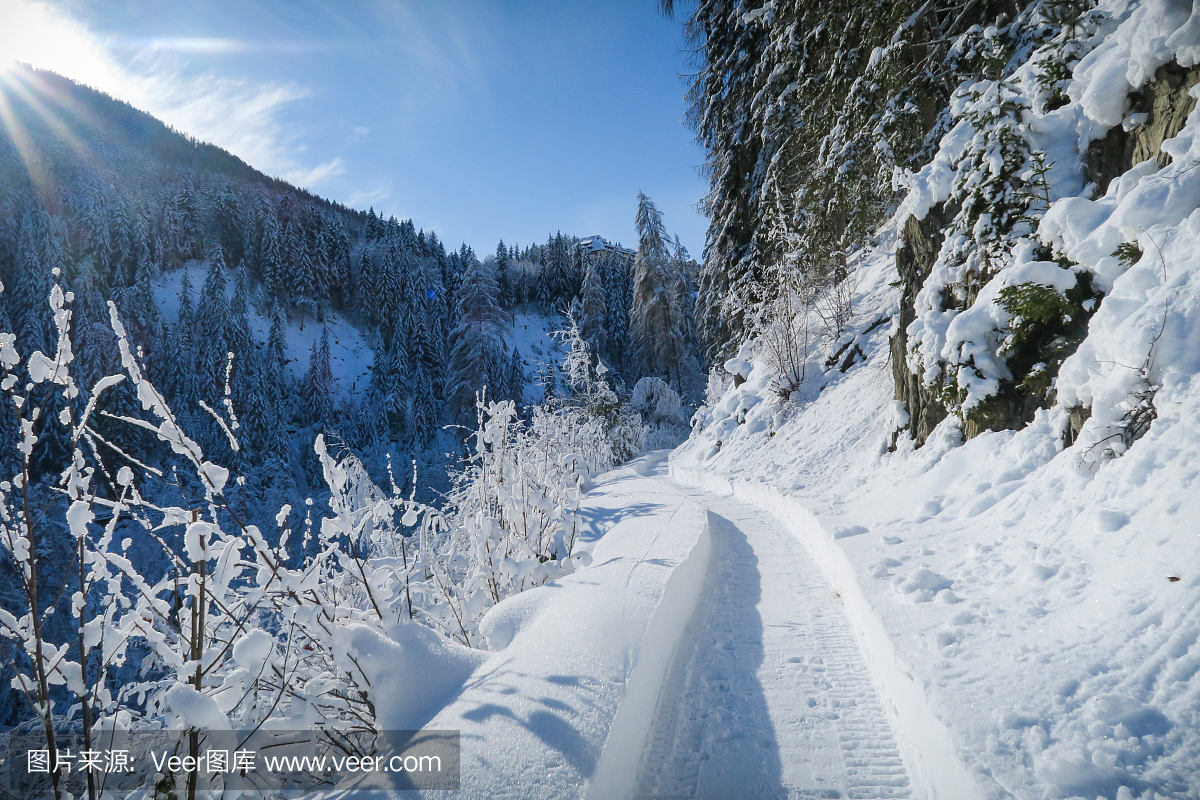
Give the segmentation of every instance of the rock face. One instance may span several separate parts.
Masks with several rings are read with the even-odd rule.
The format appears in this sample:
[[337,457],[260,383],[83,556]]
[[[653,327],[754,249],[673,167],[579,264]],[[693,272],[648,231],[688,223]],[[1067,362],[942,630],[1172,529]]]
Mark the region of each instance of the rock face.
[[[1186,69],[1173,62],[1160,68],[1152,81],[1130,96],[1130,115],[1145,114],[1143,122],[1129,130],[1117,125],[1089,146],[1085,166],[1088,179],[1096,185],[1095,195],[1104,195],[1111,180],[1143,161],[1154,159],[1165,166],[1171,158],[1160,150],[1162,143],[1178,134],[1198,102],[1188,91],[1200,82],[1200,65]],[[949,414],[932,389],[923,385],[919,377],[910,372],[907,365],[907,327],[915,318],[914,302],[937,257],[943,239],[942,228],[954,215],[938,205],[921,221],[912,216],[906,222],[895,258],[902,285],[899,328],[890,345],[896,399],[904,403],[910,417],[909,432],[917,447],[922,446],[935,426]],[[967,440],[986,430],[1019,429],[1028,423],[1039,406],[1053,404],[1053,396],[1023,396],[1014,393],[989,399],[987,413],[982,419],[966,419],[961,430]],[[1069,445],[1091,409],[1071,409],[1069,428],[1063,438]],[[1080,342],[1085,332],[1080,330],[1077,337]]]
[[903,284],[898,333],[890,340],[890,351],[895,388],[895,399],[904,403],[910,418],[909,431],[917,446],[923,445],[931,431],[949,414],[932,389],[924,385],[919,376],[910,372],[907,363],[908,326],[915,320],[915,299],[936,260],[943,238],[941,231],[952,215],[946,215],[942,206],[938,205],[929,211],[923,220],[910,216],[906,222],[896,256],[897,267]]
[[1122,125],[1114,127],[1101,139],[1092,142],[1088,149],[1086,171],[1088,179],[1096,184],[1096,195],[1103,195],[1112,179],[1122,174],[1133,166],[1152,158],[1165,167],[1170,157],[1160,149],[1163,142],[1177,135],[1182,129],[1189,114],[1196,106],[1197,100],[1188,93],[1200,80],[1200,65],[1185,69],[1173,62],[1158,69],[1155,79],[1130,96],[1130,114],[1146,114],[1147,118],[1142,124],[1127,132]]

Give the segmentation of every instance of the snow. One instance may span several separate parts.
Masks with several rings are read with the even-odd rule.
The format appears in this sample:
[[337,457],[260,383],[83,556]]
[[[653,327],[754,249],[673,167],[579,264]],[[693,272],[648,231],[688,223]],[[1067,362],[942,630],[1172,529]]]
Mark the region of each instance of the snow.
[[546,363],[559,364],[562,360],[561,343],[553,336],[557,332],[569,328],[569,321],[564,317],[555,313],[547,314],[524,306],[513,310],[511,327],[505,334],[505,341],[510,349],[516,348],[522,358],[526,376],[525,399],[526,403],[540,403],[543,399],[543,393],[539,383],[541,370]]
[[339,671],[366,677],[376,712],[376,725],[379,730],[399,731],[420,729],[486,658],[486,654],[455,643],[441,636],[429,627],[412,622],[405,622],[396,626],[386,635],[365,624],[340,625],[333,633],[334,654]]
[[[1164,0],[1151,0],[1138,5],[1098,47],[1082,59],[1076,68],[1074,85],[1068,92],[1089,118],[1108,128],[1121,124],[1127,105],[1126,96],[1152,79],[1156,70],[1177,57],[1183,66],[1192,66],[1200,52],[1200,11],[1187,8],[1186,4]],[[1100,5],[1119,19],[1126,15],[1119,12],[1126,3],[1110,1]]]
[[714,485],[688,492],[710,509],[714,555],[703,594],[658,707],[651,745],[638,772],[636,797],[846,797],[881,798],[910,796],[913,789],[882,697],[876,689],[840,595],[790,524],[798,518],[790,512],[766,511],[761,504],[726,496],[722,486]]
[[511,633],[511,639],[475,671],[458,694],[426,725],[432,729],[458,729],[462,734],[461,798],[478,798],[579,796],[590,787],[596,797],[619,796],[629,765],[615,753],[640,750],[649,725],[645,698],[654,698],[698,594],[707,566],[707,516],[703,509],[662,481],[662,453],[620,468],[601,477],[581,512],[587,524],[583,539],[594,563],[570,576],[506,600],[491,611],[484,626],[497,646]]
[[[1189,142],[1188,161],[1134,168],[1097,201],[1072,196],[1055,202],[1042,225],[1041,236],[1106,281],[1106,294],[1078,352],[1066,361],[1058,379],[1058,403],[1020,432],[985,433],[964,444],[955,418],[947,419],[918,451],[901,431],[897,453],[880,454],[894,426],[908,421],[894,407],[886,331],[878,330],[864,343],[868,363],[827,381],[815,400],[783,406],[771,395],[766,368],[754,362],[744,383],[696,416],[703,429],[672,456],[672,473],[772,509],[794,526],[842,596],[894,725],[915,788],[937,797],[1153,797],[1193,797],[1200,793],[1200,604],[1195,600],[1200,544],[1194,522],[1200,512],[1200,230],[1199,193],[1183,173],[1199,154],[1191,150],[1198,114],[1176,140]],[[1147,434],[1124,451],[1102,458],[1095,446],[1115,429],[1134,389],[1154,385],[1156,417]],[[860,267],[860,284],[879,286],[896,273],[889,254],[876,251]],[[894,307],[895,295],[865,291],[856,298],[856,320],[870,320]],[[1061,438],[1068,407],[1089,406],[1093,412],[1076,444],[1064,449]],[[1129,269],[1109,254],[1131,233],[1146,255]],[[1142,229],[1121,228],[1113,212],[1129,203],[1120,219],[1139,218]]]
[[[324,315],[324,323],[308,317],[289,319],[284,332],[289,373],[294,380],[301,380],[308,367],[312,347],[319,341],[323,324],[329,328],[332,373],[337,391],[343,398],[355,396],[367,387],[374,353],[352,320],[340,312],[328,311]],[[172,323],[177,320],[183,276],[187,271],[192,288],[192,301],[196,304],[207,273],[207,264],[190,262],[186,267],[164,273],[154,284],[154,294],[166,321]],[[270,331],[271,320],[252,305],[249,311],[251,327],[258,342],[264,344]],[[227,294],[232,297],[234,272],[227,271]]]

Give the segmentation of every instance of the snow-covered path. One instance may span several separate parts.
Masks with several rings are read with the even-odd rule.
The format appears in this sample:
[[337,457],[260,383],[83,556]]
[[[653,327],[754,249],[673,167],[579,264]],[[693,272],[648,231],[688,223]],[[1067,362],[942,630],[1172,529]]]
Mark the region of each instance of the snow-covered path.
[[692,497],[710,510],[713,550],[701,604],[690,623],[664,687],[635,796],[639,798],[885,798],[910,796],[908,779],[885,714],[840,601],[802,545],[773,515],[731,498],[686,488],[663,477],[673,490]]

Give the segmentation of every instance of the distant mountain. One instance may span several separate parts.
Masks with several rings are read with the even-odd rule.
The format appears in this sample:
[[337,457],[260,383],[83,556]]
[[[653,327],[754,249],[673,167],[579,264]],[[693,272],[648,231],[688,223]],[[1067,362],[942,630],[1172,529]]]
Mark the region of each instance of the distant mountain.
[[[457,450],[445,424],[473,421],[475,392],[487,386],[489,399],[537,400],[555,384],[555,344],[512,331],[519,311],[523,330],[541,330],[574,304],[581,328],[618,376],[625,370],[632,289],[631,251],[581,248],[579,238],[556,232],[543,245],[499,246],[481,262],[467,244],[448,251],[435,234],[401,221],[347,208],[259,172],[224,150],[195,140],[118,100],[52,73],[21,66],[0,84],[0,329],[15,332],[20,351],[51,350],[55,335],[46,299],[54,281],[73,291],[77,380],[83,388],[120,369],[105,302],[113,300],[151,376],[209,453],[226,464],[235,460],[224,433],[199,404],[218,405],[224,390],[229,353],[235,354],[229,382],[243,440],[237,456],[254,490],[274,494],[273,503],[317,478],[312,441],[322,430],[376,467],[389,455],[428,461],[422,483],[444,481],[446,453]],[[51,447],[42,468],[53,473],[68,451]],[[103,404],[133,403],[118,386]]]

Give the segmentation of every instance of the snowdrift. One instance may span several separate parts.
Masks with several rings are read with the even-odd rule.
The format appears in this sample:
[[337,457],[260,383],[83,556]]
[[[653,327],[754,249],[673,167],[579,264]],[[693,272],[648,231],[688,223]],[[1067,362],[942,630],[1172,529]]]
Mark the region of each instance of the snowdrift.
[[643,475],[661,471],[662,455],[645,457],[602,477],[585,506],[593,565],[552,583],[508,598],[491,609],[481,625],[494,652],[469,678],[460,692],[425,725],[429,728],[461,730],[461,798],[498,798],[623,797],[631,790],[660,687],[700,593],[710,554],[707,512],[690,499],[660,492],[661,484],[646,480]]

